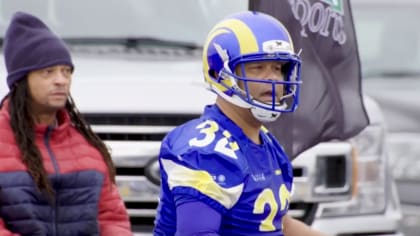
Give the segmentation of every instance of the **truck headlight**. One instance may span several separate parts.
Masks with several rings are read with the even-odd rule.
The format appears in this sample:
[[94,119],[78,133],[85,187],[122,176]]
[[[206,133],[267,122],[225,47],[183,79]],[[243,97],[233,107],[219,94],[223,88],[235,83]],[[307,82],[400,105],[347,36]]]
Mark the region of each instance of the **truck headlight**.
[[371,125],[366,128],[358,135],[351,140],[350,140],[354,146],[355,150],[355,156],[357,172],[356,177],[354,182],[355,186],[354,188],[353,197],[348,201],[343,202],[327,203],[320,204],[320,217],[332,217],[354,215],[379,213],[384,211],[386,202],[385,189],[386,158],[384,150],[384,130],[383,126],[375,125]]
[[418,171],[420,168],[420,133],[396,133],[387,135],[387,145],[389,153],[389,162],[391,167],[392,165],[393,174],[396,179],[415,180],[420,180],[420,172]]

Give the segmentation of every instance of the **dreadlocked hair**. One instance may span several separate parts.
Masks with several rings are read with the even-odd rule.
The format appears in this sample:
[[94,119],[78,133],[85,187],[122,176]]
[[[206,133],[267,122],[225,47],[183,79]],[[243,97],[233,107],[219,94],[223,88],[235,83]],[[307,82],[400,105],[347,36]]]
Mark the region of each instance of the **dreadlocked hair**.
[[[54,197],[55,192],[48,178],[47,172],[43,164],[41,153],[35,143],[35,132],[34,127],[35,123],[28,105],[29,101],[28,86],[27,80],[23,79],[15,86],[11,90],[8,95],[4,97],[0,104],[0,108],[2,107],[6,99],[9,98],[9,104],[10,122],[16,142],[21,152],[21,157],[23,162],[27,168],[29,173],[32,177],[38,190],[42,192],[46,192],[50,197]],[[66,108],[69,113],[71,120],[78,131],[84,136],[86,140],[100,152],[108,169],[109,175],[111,182],[115,183],[115,167],[112,160],[110,152],[104,143],[92,130],[89,125],[85,122],[80,113],[75,106],[73,98],[70,95],[66,103]]]
[[84,136],[86,140],[100,152],[108,168],[110,179],[115,184],[115,176],[116,174],[115,167],[112,160],[111,155],[108,149],[102,140],[93,132],[91,128],[83,118],[78,110],[75,105],[73,98],[70,95],[66,104],[66,108],[70,115],[71,120],[78,131]]
[[[54,196],[54,191],[48,178],[48,176],[42,161],[42,156],[38,148],[35,143],[35,138],[34,121],[28,106],[29,99],[28,88],[28,84],[26,79],[23,79],[15,86],[11,90],[8,96],[10,97],[9,102],[10,124],[14,134],[15,139],[21,153],[21,157],[23,162],[26,166],[36,185],[38,190],[47,192],[50,197]],[[1,102],[3,103],[5,99]]]

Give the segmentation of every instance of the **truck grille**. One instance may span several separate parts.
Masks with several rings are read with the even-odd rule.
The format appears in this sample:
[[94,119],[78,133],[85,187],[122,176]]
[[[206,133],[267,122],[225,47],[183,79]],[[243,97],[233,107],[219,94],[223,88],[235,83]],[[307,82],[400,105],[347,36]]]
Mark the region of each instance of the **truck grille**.
[[[175,127],[187,121],[198,117],[198,115],[190,114],[186,115],[176,114],[83,114],[86,121],[91,124],[94,131],[111,149],[112,156],[116,167],[117,179],[117,185],[126,205],[134,231],[147,231],[151,230],[154,224],[155,212],[158,203],[159,193],[159,179],[156,162],[160,146],[160,142],[167,133]],[[317,205],[313,203],[300,202],[292,202],[290,206],[290,214],[294,217],[310,224],[314,216]],[[298,178],[304,174],[305,170],[301,167],[294,168],[294,178]]]
[[192,119],[199,117],[199,115],[189,114],[135,114],[99,114],[97,113],[93,114],[85,113],[83,116],[87,122],[93,125],[127,125],[136,126],[134,125],[143,126],[158,126],[162,125],[167,126],[176,126],[186,122]]
[[169,116],[166,114],[146,114],[142,115],[134,114],[84,114],[85,120],[90,124],[95,126],[97,135],[103,140],[114,140],[121,141],[125,140],[142,141],[158,141],[162,140],[166,133],[171,129],[178,125],[186,122],[187,121],[199,117],[196,115],[188,115],[174,114]]

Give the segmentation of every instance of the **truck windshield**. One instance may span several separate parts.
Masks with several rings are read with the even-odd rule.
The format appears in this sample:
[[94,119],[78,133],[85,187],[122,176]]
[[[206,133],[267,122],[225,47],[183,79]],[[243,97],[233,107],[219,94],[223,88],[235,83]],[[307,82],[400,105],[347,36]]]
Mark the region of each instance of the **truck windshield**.
[[399,6],[382,4],[382,5],[372,5],[367,6],[362,3],[353,5],[353,13],[359,49],[359,52],[362,64],[362,73],[364,78],[375,77],[379,76],[384,78],[407,77],[419,77],[420,73],[420,32],[417,28],[420,21],[419,4],[414,5]]
[[13,0],[13,1],[0,1],[0,31],[3,36],[12,14],[17,11],[24,11],[40,17],[51,29],[62,37],[68,39],[100,38],[105,39],[132,38],[136,39],[143,38],[156,39],[168,42],[183,42],[198,45],[202,45],[209,30],[214,24],[227,14],[248,8],[248,1],[238,0],[183,0],[179,1],[165,0],[73,0],[66,1],[46,0]]

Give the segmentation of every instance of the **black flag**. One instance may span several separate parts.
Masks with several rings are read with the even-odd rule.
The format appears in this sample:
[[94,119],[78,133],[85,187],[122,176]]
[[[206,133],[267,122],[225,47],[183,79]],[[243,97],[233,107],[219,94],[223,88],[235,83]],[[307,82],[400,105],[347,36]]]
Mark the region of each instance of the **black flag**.
[[292,159],[305,150],[321,142],[334,139],[345,140],[357,134],[369,124],[362,97],[360,64],[355,33],[349,0],[250,0],[249,5],[250,10],[265,12],[279,19],[289,31],[294,42],[295,51],[302,49],[302,83],[299,106],[296,112],[282,115],[276,122],[265,124],[280,141]]

